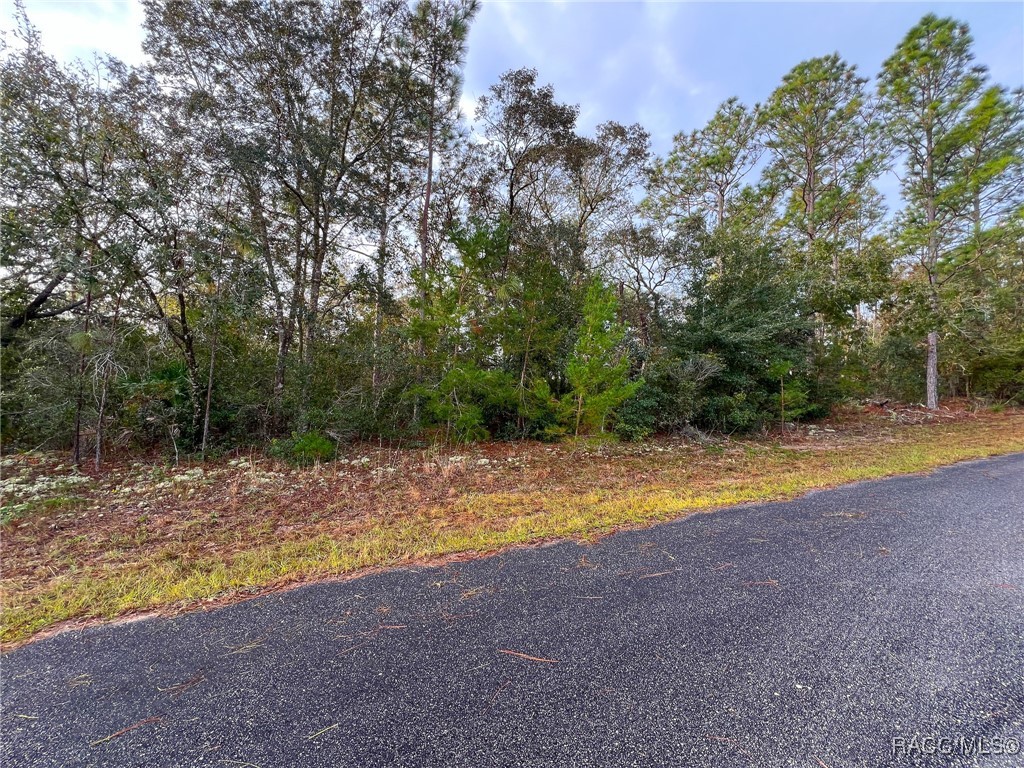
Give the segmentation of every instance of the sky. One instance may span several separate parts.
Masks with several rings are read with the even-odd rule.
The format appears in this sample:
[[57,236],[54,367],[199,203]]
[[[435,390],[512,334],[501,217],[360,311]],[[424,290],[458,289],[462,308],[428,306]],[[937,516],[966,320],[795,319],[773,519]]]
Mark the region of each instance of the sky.
[[[465,76],[464,110],[471,114],[475,101],[505,70],[525,66],[537,68],[540,82],[553,84],[558,100],[580,105],[580,129],[587,133],[602,121],[639,122],[651,133],[654,150],[661,155],[669,149],[673,135],[700,127],[723,100],[736,95],[747,105],[764,101],[788,70],[804,59],[836,52],[858,67],[862,75],[872,78],[907,30],[929,11],[967,21],[974,35],[977,61],[989,68],[994,81],[1013,88],[1024,86],[1024,2],[599,2],[579,0],[485,0],[471,30]],[[94,51],[108,52],[130,63],[141,63],[142,10],[133,0],[25,0],[29,19],[40,29],[45,47],[58,58],[90,57]],[[0,0],[3,27],[9,27],[14,0]]]

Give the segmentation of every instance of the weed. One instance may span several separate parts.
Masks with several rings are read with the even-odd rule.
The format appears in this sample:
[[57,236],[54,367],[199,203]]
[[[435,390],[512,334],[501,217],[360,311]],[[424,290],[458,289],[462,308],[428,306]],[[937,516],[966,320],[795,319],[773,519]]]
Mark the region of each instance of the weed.
[[[966,459],[1024,450],[1024,416],[1017,411],[949,423],[852,427],[844,434],[827,434],[777,448],[769,442],[726,442],[703,448],[684,443],[549,446],[538,443],[488,447],[482,452],[445,456],[432,450],[352,455],[327,468],[281,471],[250,460],[171,474],[134,467],[94,484],[72,483],[83,496],[70,497],[54,489],[33,499],[35,519],[27,515],[5,535],[5,579],[1,582],[3,643],[19,643],[46,628],[68,620],[110,618],[139,610],[193,606],[284,584],[459,553],[481,553],[553,538],[595,538],[624,527],[642,526],[737,503],[788,499],[810,490],[859,480],[927,470]],[[93,505],[85,514],[67,513],[88,502]],[[381,466],[395,467],[395,472],[379,473]],[[180,491],[193,491],[183,503]]]

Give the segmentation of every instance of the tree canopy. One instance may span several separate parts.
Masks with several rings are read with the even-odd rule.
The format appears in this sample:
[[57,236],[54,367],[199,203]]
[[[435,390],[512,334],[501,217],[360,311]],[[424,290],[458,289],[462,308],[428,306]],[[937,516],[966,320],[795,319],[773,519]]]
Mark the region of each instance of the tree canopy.
[[[21,9],[16,32],[4,43],[0,87],[3,108],[2,203],[2,439],[7,444],[64,447],[99,464],[110,447],[153,447],[196,454],[256,443],[299,446],[361,438],[544,439],[604,431],[628,439],[690,427],[737,431],[819,416],[840,400],[887,396],[939,405],[943,396],[966,395],[1001,402],[1024,402],[1024,94],[994,83],[976,62],[970,29],[955,19],[927,15],[908,32],[873,80],[834,52],[797,63],[760,105],[726,99],[704,126],[677,134],[666,157],[654,157],[645,127],[606,121],[588,134],[578,128],[579,106],[562,102],[536,69],[503,73],[468,116],[460,113],[461,73],[477,0],[294,0],[145,0],[146,64],[134,68],[109,57],[64,65],[54,59]],[[892,168],[901,180],[900,200],[883,198],[878,181]]]

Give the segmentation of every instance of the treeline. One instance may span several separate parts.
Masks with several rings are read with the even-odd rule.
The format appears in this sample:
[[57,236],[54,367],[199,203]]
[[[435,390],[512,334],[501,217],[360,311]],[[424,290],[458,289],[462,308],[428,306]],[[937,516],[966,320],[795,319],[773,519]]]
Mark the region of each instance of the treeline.
[[[578,107],[562,103],[530,68],[506,72],[478,102],[471,132],[459,110],[462,65],[477,0],[250,2],[146,0],[145,48],[151,63],[132,68],[110,58],[64,66],[50,57],[22,12],[17,34],[5,43],[2,72],[3,439],[7,444],[64,446],[99,463],[105,446],[154,446],[190,453],[269,441],[286,454],[315,455],[343,439],[424,435],[450,440],[541,438],[613,430],[626,440],[689,427],[741,431],[825,414],[836,401],[877,395],[938,405],[940,395],[969,395],[1004,402],[1024,400],[1024,96],[991,82],[975,61],[967,25],[930,15],[910,30],[872,82],[836,54],[801,62],[757,107],[726,100],[703,128],[677,136],[667,157],[653,157],[644,127],[607,122],[586,136],[577,128]],[[903,197],[893,214],[877,185],[894,168]]]

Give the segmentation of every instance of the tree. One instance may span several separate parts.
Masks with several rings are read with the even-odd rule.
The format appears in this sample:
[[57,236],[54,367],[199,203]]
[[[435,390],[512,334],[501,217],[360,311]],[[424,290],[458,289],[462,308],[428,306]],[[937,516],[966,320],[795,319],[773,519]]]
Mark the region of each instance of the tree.
[[478,102],[476,114],[487,142],[485,149],[493,169],[495,192],[502,210],[491,212],[503,214],[517,228],[529,223],[534,212],[530,195],[540,183],[545,165],[560,163],[564,149],[575,139],[575,125],[579,107],[556,103],[552,86],[537,86],[537,70],[525,69],[506,71]]
[[410,73],[395,65],[395,50],[410,10],[398,0],[374,0],[362,3],[326,3],[309,0],[294,3],[200,2],[193,0],[147,0],[145,46],[165,82],[183,93],[190,108],[203,112],[211,136],[244,192],[254,244],[263,254],[268,288],[274,304],[277,350],[273,387],[275,410],[281,409],[286,367],[295,340],[299,345],[299,361],[307,373],[299,378],[306,389],[323,325],[324,289],[338,288],[342,256],[349,255],[345,235],[380,220],[367,210],[368,177],[381,171],[381,152],[393,134],[393,124],[412,96]]
[[603,432],[609,416],[618,406],[635,394],[643,380],[629,382],[630,361],[622,352],[621,346],[625,335],[625,329],[617,320],[617,302],[613,293],[595,278],[588,287],[583,309],[583,315],[572,354],[566,366],[566,377],[571,388],[563,398],[563,404],[569,414],[575,435],[594,429]]
[[1024,88],[1010,93],[1000,86],[990,86],[982,92],[967,117],[971,129],[966,138],[966,146],[962,158],[961,180],[966,184],[970,205],[964,222],[969,230],[964,234],[971,242],[970,249],[975,256],[982,257],[987,249],[998,247],[1013,233],[1012,219],[1024,209]]
[[[25,46],[21,54],[4,61],[5,102],[10,105],[11,131],[10,175],[5,175],[4,199],[12,202],[4,219],[5,267],[11,268],[22,296],[34,285],[45,284],[5,326],[6,343],[12,343],[14,331],[30,322],[75,313],[81,315],[81,325],[69,338],[79,354],[73,447],[76,463],[83,457],[81,442],[85,377],[93,354],[105,360],[105,370],[115,368],[110,349],[98,344],[128,314],[134,321],[149,320],[171,341],[187,370],[191,418],[186,427],[191,438],[198,432],[200,407],[197,341],[189,317],[197,253],[202,250],[206,234],[197,223],[209,215],[204,193],[217,186],[216,179],[201,176],[189,132],[176,122],[174,111],[148,72],[129,69],[113,59],[97,60],[91,71],[81,65],[62,68],[40,51],[38,36],[23,19]],[[99,462],[108,381],[103,375],[96,433],[96,455]]]
[[983,92],[972,109],[970,119],[974,128],[962,160],[969,204],[962,222],[961,244],[940,265],[941,301],[948,315],[947,357],[954,364],[945,368],[947,379],[954,386],[958,381],[966,394],[977,394],[1011,399],[1024,390],[1024,333],[1020,321],[1021,292],[1019,255],[1024,217],[1024,91],[1012,93],[994,85]]
[[709,235],[699,249],[712,252],[696,262],[688,287],[688,299],[681,319],[672,327],[668,342],[678,358],[686,363],[698,388],[694,419],[698,425],[728,431],[757,429],[778,414],[783,395],[780,386],[780,368],[789,377],[784,394],[787,402],[793,402],[808,392],[812,335],[811,312],[792,273],[785,268],[784,250],[778,240],[762,233],[738,231],[732,226]]
[[701,216],[712,231],[725,223],[729,205],[741,188],[742,179],[757,165],[763,151],[758,136],[757,112],[748,108],[733,97],[721,104],[705,127],[687,134],[680,133],[674,138],[673,147],[667,158],[654,164],[650,181],[654,194],[650,196],[649,205],[661,208],[663,218],[686,218],[693,215]]
[[645,373],[647,366],[664,341],[663,334],[673,308],[684,296],[683,288],[689,260],[703,231],[696,224],[667,238],[664,230],[651,223],[631,223],[609,234],[604,243],[609,260],[605,267],[607,272],[622,287],[623,299],[620,312],[626,317],[640,347],[640,372]]
[[827,319],[840,321],[870,295],[871,283],[857,280],[861,265],[856,263],[866,231],[880,218],[873,209],[880,207],[880,197],[872,184],[884,168],[885,157],[864,85],[867,79],[857,76],[856,69],[834,54],[801,62],[789,72],[761,110],[760,119],[772,160],[768,175],[788,193],[780,223],[797,236],[797,262],[819,311],[825,311]]
[[4,57],[0,84],[4,114],[4,167],[0,179],[0,194],[3,200],[2,235],[2,265],[4,270],[2,344],[5,348],[14,342],[18,331],[38,320],[60,317],[82,308],[89,302],[87,284],[102,284],[85,254],[92,244],[112,242],[116,228],[109,207],[102,204],[111,161],[100,148],[102,119],[96,93],[81,67],[63,68],[42,50],[39,35],[21,12],[16,31],[22,45]]
[[[524,249],[510,255],[510,224],[501,221],[496,227],[477,223],[456,232],[453,237],[459,258],[442,262],[418,279],[429,280],[429,299],[422,320],[414,323],[411,331],[423,352],[420,361],[428,407],[451,430],[463,437],[480,429],[503,438],[539,435],[554,422],[551,394],[537,395],[545,387],[560,390],[568,333],[578,322],[577,298],[571,281],[548,252]],[[484,381],[490,382],[495,388],[485,397]]]
[[[461,69],[478,0],[145,0],[148,64],[133,68],[108,57],[62,66],[49,56],[21,11],[16,44],[0,49],[0,98],[4,107],[0,231],[3,439],[73,448],[78,462],[92,449],[98,465],[109,441],[192,452],[297,434],[288,444],[321,446],[355,437],[399,437],[430,429],[448,439],[554,437],[612,427],[627,440],[691,425],[743,431],[824,411],[836,399],[885,392],[907,399],[929,379],[931,405],[942,391],[1011,400],[1024,396],[1024,224],[1024,95],[990,83],[972,61],[969,31],[955,21],[925,16],[885,64],[875,102],[857,71],[836,53],[799,63],[759,107],[726,100],[700,130],[678,134],[667,158],[650,162],[650,138],[643,126],[604,122],[587,136],[577,130],[578,107],[562,103],[532,68],[506,71],[479,102],[474,138],[459,114]],[[906,207],[890,218],[874,181],[893,147],[900,161]]]
[[895,148],[904,155],[905,169],[901,180],[906,206],[902,219],[902,238],[906,247],[916,254],[925,280],[932,325],[927,335],[926,398],[929,409],[938,408],[938,359],[941,273],[940,266],[962,237],[959,225],[972,202],[963,161],[980,129],[973,109],[984,85],[984,69],[973,64],[972,39],[967,24],[929,14],[911,29],[884,64],[879,79],[879,94],[888,132]]
[[459,99],[462,84],[461,69],[465,59],[469,25],[479,9],[479,0],[420,0],[414,8],[409,24],[410,47],[413,70],[425,87],[423,97],[426,106],[425,145],[425,183],[418,231],[421,270],[427,270],[430,245],[430,211],[433,192],[435,156],[439,144],[443,145],[452,135],[455,122],[459,116]]

